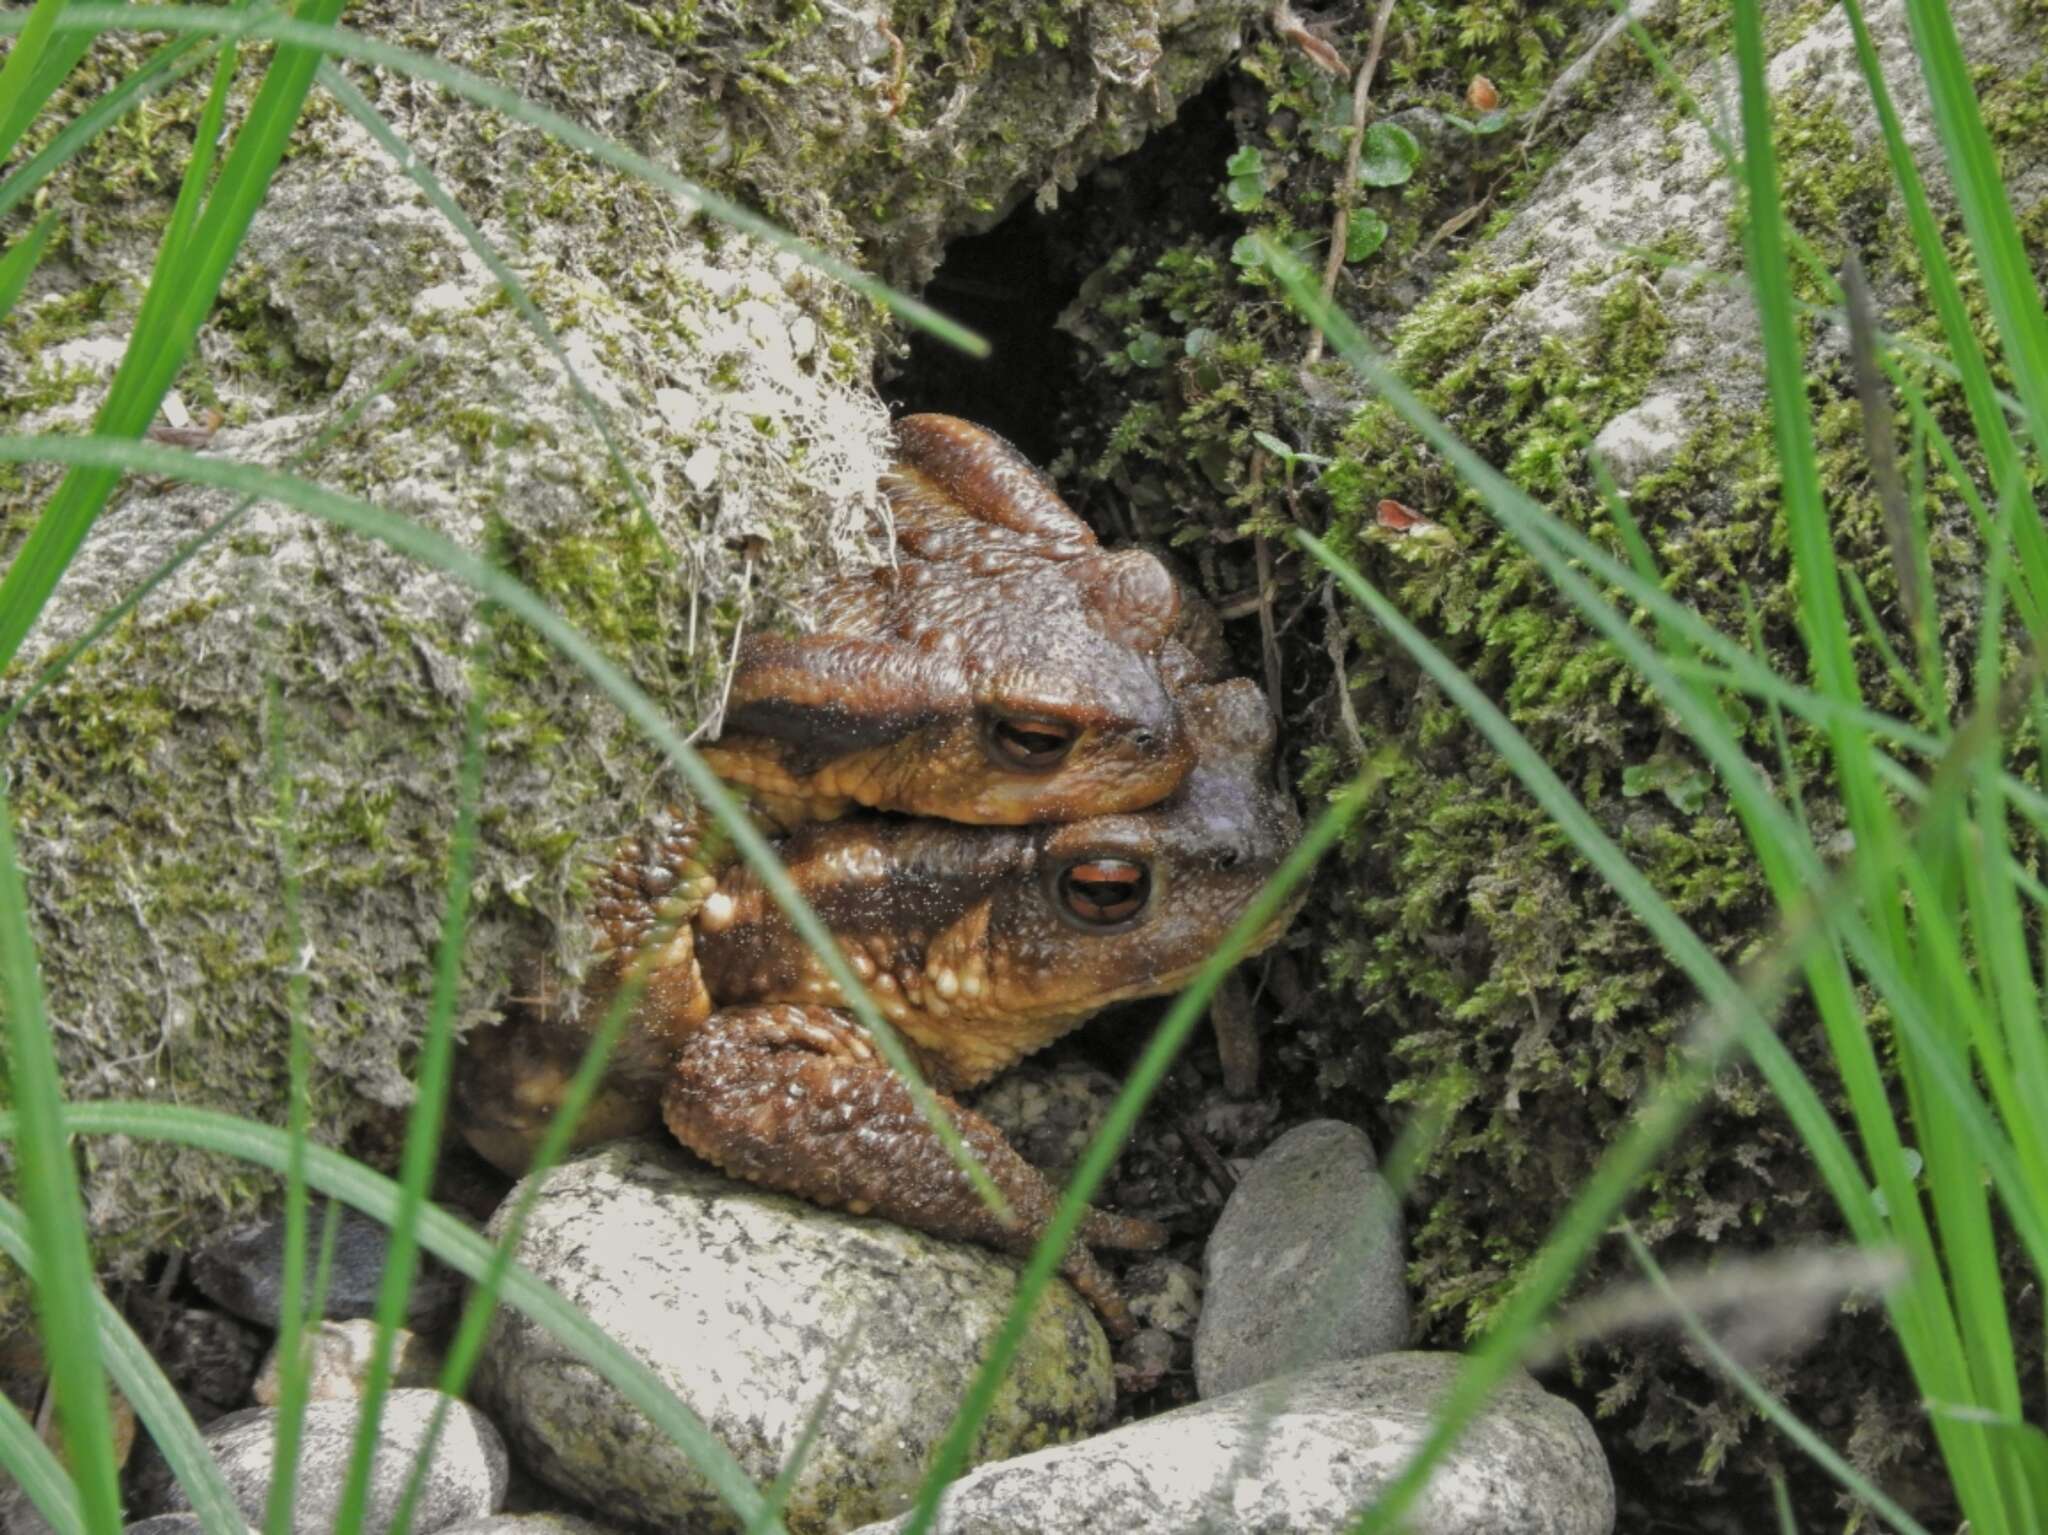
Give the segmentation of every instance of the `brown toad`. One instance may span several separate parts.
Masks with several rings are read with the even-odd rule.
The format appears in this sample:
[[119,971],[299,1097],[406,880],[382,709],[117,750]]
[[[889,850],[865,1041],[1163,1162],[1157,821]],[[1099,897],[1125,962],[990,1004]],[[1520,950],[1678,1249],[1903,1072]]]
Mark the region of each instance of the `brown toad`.
[[920,414],[897,424],[898,460],[883,482],[899,558],[868,573],[835,581],[818,596],[819,633],[751,636],[741,647],[720,738],[703,755],[724,780],[745,789],[767,819],[784,829],[868,807],[977,823],[1021,824],[1137,809],[1165,797],[1185,778],[1193,755],[1171,693],[1198,670],[1174,636],[1183,614],[1178,584],[1154,556],[1139,550],[1107,552],[1043,477],[1001,437],[952,417]]
[[[596,1140],[662,1118],[682,1143],[733,1175],[823,1203],[1014,1251],[1027,1250],[1044,1230],[1058,1195],[986,1119],[944,1097],[944,1105],[1018,1217],[1007,1226],[984,1206],[849,1011],[842,993],[749,869],[710,878],[690,824],[676,820],[627,845],[603,877],[596,908],[604,963],[578,1000],[536,1004],[464,1080],[460,1102],[471,1142],[502,1165],[518,1165],[540,1133],[589,1030],[629,974],[644,981],[596,1123],[585,1122],[578,1141]],[[972,1088],[1114,1001],[1177,990],[1211,953],[1299,836],[1298,816],[1269,779],[1273,721],[1257,686],[1242,680],[1185,687],[1179,700],[1196,760],[1180,788],[1156,807],[1057,824],[1007,828],[865,815],[802,827],[780,846],[782,859],[875,1001],[941,1094]],[[1151,1223],[1092,1211],[1062,1269],[1119,1335],[1131,1326],[1120,1296],[1084,1245],[1154,1246],[1163,1236]],[[1251,950],[1268,945],[1286,925],[1285,913],[1260,932]]]

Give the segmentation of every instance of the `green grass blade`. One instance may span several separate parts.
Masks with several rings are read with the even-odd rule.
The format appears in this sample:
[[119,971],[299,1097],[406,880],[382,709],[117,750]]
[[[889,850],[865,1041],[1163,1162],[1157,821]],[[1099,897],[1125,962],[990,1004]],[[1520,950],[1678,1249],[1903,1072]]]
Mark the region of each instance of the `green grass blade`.
[[175,38],[154,51],[146,61],[97,98],[44,147],[0,181],[0,217],[6,214],[136,103],[167,88],[204,64],[218,45],[209,46],[206,39],[196,34]]
[[[652,161],[490,81],[432,57],[386,44],[346,29],[279,17],[249,28],[245,35],[349,58],[432,83],[540,129],[557,140],[663,190],[690,208],[700,208],[722,223],[789,253],[912,325],[975,357],[988,355],[987,341],[929,306],[894,289],[732,201],[675,175]],[[77,5],[64,17],[63,26],[218,34],[229,29],[217,12],[180,5],[150,6],[142,17],[115,6]],[[0,35],[20,30],[19,19],[0,15]]]
[[302,918],[295,787],[289,765],[282,691],[274,675],[268,682],[265,716],[288,964],[287,1135],[291,1151],[286,1167],[284,1259],[276,1349],[280,1364],[279,1435],[262,1524],[266,1535],[286,1535],[290,1528],[300,1432],[310,1386],[306,1347],[305,1273],[308,1218],[305,1154],[309,1136],[310,1046],[306,1027],[311,964]]
[[[503,1229],[487,1268],[474,1284],[444,1362],[438,1389],[450,1400],[462,1397],[478,1362],[529,1217],[540,1196],[547,1175],[564,1157],[573,1131],[602,1081],[604,1069],[646,984],[647,973],[630,973],[598,1024],[502,1220]],[[392,1524],[392,1535],[408,1535],[419,1498],[424,1494],[426,1473],[446,1420],[446,1411],[437,1406]],[[758,1509],[752,1519],[765,1517]]]
[[1734,1385],[1761,1415],[1835,1481],[1903,1535],[1925,1535],[1929,1532],[1801,1422],[1791,1410],[1724,1348],[1690,1307],[1683,1301],[1632,1225],[1624,1221],[1619,1228],[1632,1256],[1691,1341],[1721,1375]]
[[8,159],[20,138],[55,88],[40,71],[50,47],[52,32],[67,0],[38,0],[32,11],[19,20],[19,39],[0,71],[0,163]]
[[[219,183],[188,239],[161,247],[140,319],[97,419],[97,431],[119,437],[139,437],[154,415],[205,318],[295,126],[318,56],[302,44],[284,43],[277,50],[221,172]],[[0,669],[13,659],[116,483],[118,471],[91,465],[67,474],[0,580]],[[153,25],[149,8],[75,7],[64,21],[90,27]],[[346,0],[306,0],[305,13],[320,23],[333,19]],[[213,31],[242,30],[249,18],[215,12]]]
[[28,1497],[35,1508],[60,1535],[77,1535],[84,1530],[83,1515],[76,1488],[53,1452],[13,1402],[0,1395],[0,1467]]
[[1373,782],[1363,778],[1346,787],[1316,819],[1174,1003],[1132,1070],[1073,1174],[1044,1233],[1021,1272],[1012,1305],[973,1378],[947,1433],[935,1450],[901,1535],[923,1535],[935,1518],[946,1487],[960,1474],[1027,1330],[1033,1310],[1078,1229],[1087,1205],[1194,1026],[1204,1017],[1210,996],[1239,960],[1248,942],[1283,909],[1294,891],[1367,802]]
[[[234,507],[178,546],[166,560],[97,617],[91,626],[51,657],[31,685],[0,718],[0,738],[51,687],[146,598],[199,553],[238,524],[259,498],[245,495]],[[397,388],[418,366],[421,354],[412,353],[395,364],[306,443],[283,460],[285,469],[298,467],[316,458],[325,448],[354,425],[371,403]]]
[[451,845],[443,922],[432,1003],[417,1074],[416,1103],[409,1117],[401,1167],[401,1198],[376,1302],[376,1339],[364,1389],[357,1434],[335,1522],[337,1531],[360,1529],[368,1504],[369,1482],[377,1446],[377,1427],[390,1382],[395,1333],[404,1322],[418,1254],[415,1232],[439,1155],[453,1053],[453,1019],[460,997],[462,952],[466,936],[483,767],[484,708],[481,694],[473,685],[467,713],[456,826]]
[[0,257],[0,319],[10,313],[39,262],[49,238],[56,226],[55,214],[46,214],[9,247],[4,257]]
[[839,987],[843,997],[908,1090],[923,1117],[991,1209],[1007,1216],[1007,1205],[936,1100],[898,1036],[881,1015],[842,953],[738,800],[689,747],[659,707],[622,670],[522,584],[477,555],[416,524],[371,505],[284,474],[126,439],[56,436],[0,439],[0,462],[46,460],[207,484],[279,501],[338,526],[368,536],[437,569],[520,618],[599,687],[669,760],[702,808],[708,811]]
[[[761,1496],[723,1445],[657,1377],[552,1288],[514,1264],[504,1274],[505,1299],[530,1316],[628,1398],[689,1456],[740,1521],[753,1519]],[[102,1101],[75,1105],[67,1119],[74,1133],[119,1135],[197,1147],[282,1172],[293,1154],[288,1135],[273,1127],[215,1112],[160,1104]],[[330,1149],[315,1145],[304,1148],[308,1181],[314,1188],[388,1225],[397,1215],[401,1191],[391,1180]],[[420,1243],[440,1261],[478,1281],[493,1267],[493,1247],[456,1218],[430,1205],[419,1214]],[[17,1139],[22,1127],[18,1112],[0,1112],[0,1140]]]
[[[188,1495],[207,1535],[244,1535],[247,1525],[183,1402],[146,1347],[118,1311],[96,1289],[93,1299],[103,1354],[109,1372]],[[0,1198],[0,1250],[25,1271],[35,1266],[25,1218],[15,1206]],[[0,1449],[0,1465],[10,1464],[4,1449]],[[75,1494],[70,1500],[76,1522]]]
[[122,1524],[111,1420],[91,1307],[95,1286],[83,1208],[67,1138],[60,1074],[44,1008],[38,961],[14,842],[13,820],[4,775],[0,775],[0,994],[5,1000],[6,1030],[19,1135],[16,1176],[40,1270],[33,1296],[47,1355],[68,1464],[76,1478],[80,1514],[90,1535],[116,1535]]

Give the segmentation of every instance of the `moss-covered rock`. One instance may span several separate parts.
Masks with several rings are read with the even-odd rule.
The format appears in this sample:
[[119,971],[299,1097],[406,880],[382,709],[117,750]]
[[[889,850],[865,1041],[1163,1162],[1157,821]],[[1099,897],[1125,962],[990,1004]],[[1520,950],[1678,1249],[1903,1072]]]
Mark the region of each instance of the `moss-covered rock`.
[[[441,574],[286,509],[137,480],[109,505],[0,691],[11,703],[49,660],[199,532],[235,517],[24,713],[5,749],[53,1020],[71,1093],[201,1105],[282,1121],[288,977],[303,972],[315,1062],[311,1116],[322,1140],[362,1145],[404,1103],[431,980],[468,697],[483,695],[487,765],[460,1018],[473,1023],[501,1002],[515,954],[547,940],[573,969],[583,860],[675,792],[654,750],[531,633]],[[526,327],[486,268],[362,127],[318,91],[178,390],[195,417],[219,412],[208,451],[299,470],[495,558],[583,630],[685,729],[708,718],[736,628],[778,619],[799,582],[870,552],[865,529],[887,431],[868,371],[893,334],[883,313],[781,253],[732,233],[541,134],[413,82],[351,70],[381,112],[484,227],[554,326],[558,349]],[[897,273],[927,270],[941,238],[1130,140],[1225,58],[1249,4],[923,7],[909,31],[881,5],[384,3],[352,6],[350,24],[491,77],[769,210],[843,257],[876,256]],[[44,191],[64,233],[0,337],[0,427],[77,431],[89,422],[137,310],[204,86],[156,97]],[[96,1141],[84,1150],[102,1256],[119,1264],[207,1228],[267,1182],[246,1167],[164,1147]],[[0,554],[13,552],[56,476],[30,470],[0,489]],[[82,103],[140,56],[118,39],[94,52],[71,95]],[[289,939],[279,852],[288,820],[302,883],[304,940]]]
[[[1619,550],[1585,450],[1610,450],[1670,588],[1734,635],[1754,633],[1787,675],[1805,676],[1732,190],[1713,137],[1625,43],[1608,47],[1563,100],[1545,100],[1544,67],[1510,73],[1497,55],[1446,62],[1395,26],[1376,106],[1412,130],[1421,153],[1408,180],[1355,193],[1389,230],[1375,254],[1339,264],[1336,295],[1463,438],[1558,515]],[[1110,381],[1073,411],[1079,475],[1146,517],[1202,507],[1178,535],[1229,591],[1256,589],[1251,534],[1299,522],[1324,534],[1496,699],[1677,910],[1732,964],[1752,952],[1775,915],[1722,789],[1661,709],[1438,458],[1338,366],[1301,369],[1307,341],[1240,235],[1263,229],[1322,265],[1342,158],[1328,127],[1343,91],[1277,43],[1249,53],[1234,101],[1238,150],[1213,164],[1210,209],[1171,227],[1089,233],[1113,250],[1066,322]],[[1275,616],[1309,788],[1331,786],[1364,752],[1381,771],[1377,795],[1321,885],[1314,945],[1325,954],[1326,1006],[1279,1046],[1306,1113],[1339,1109],[1384,1125],[1426,1093],[1449,1109],[1448,1129],[1418,1188],[1412,1276],[1431,1337],[1456,1344],[1486,1326],[1575,1189],[1678,1049],[1694,1000],[1684,979],[1448,701],[1369,621],[1317,603],[1316,575],[1283,559]],[[1791,215],[1824,271],[1854,245],[1871,271],[1889,322],[1936,344],[1842,18],[1789,5],[1772,10],[1770,76]],[[1799,1141],[1751,1073],[1732,1069],[1632,1210],[1667,1264],[1705,1263],[1840,1230]],[[1671,1452],[1684,1476],[1770,1470],[1777,1453],[1757,1420],[1668,1345],[1631,1342],[1583,1349],[1573,1367],[1635,1448]],[[1832,1328],[1808,1366],[1774,1371],[1795,1406],[1903,1485],[1925,1469],[1913,1395],[1880,1320],[1866,1311]],[[1869,482],[1840,327],[1810,319],[1807,360],[1840,558],[1902,644],[1891,558]],[[1996,7],[1956,7],[2009,156],[2020,213],[2038,218],[2042,143],[2024,87],[2041,39]],[[1977,586],[1967,512],[1937,467],[1931,475],[1934,571],[1950,643],[1971,637]],[[1682,8],[1660,31],[1695,99],[1716,110],[1726,39],[1713,15]],[[1881,51],[1924,166],[1939,160],[1901,15],[1880,12]],[[1793,754],[1823,846],[1840,816],[1813,788],[1825,752],[1794,732]],[[1462,96],[1481,71],[1523,115],[1485,133]],[[1868,636],[1856,646],[1875,705],[1910,714]],[[1788,1033],[1809,1074],[1832,1091],[1824,1048],[1796,1011]],[[1769,717],[1759,708],[1745,726],[1757,760],[1783,782]],[[1907,360],[1941,411],[1957,405],[1937,366]],[[1432,520],[1441,531],[1417,537],[1385,500]],[[1627,1271],[1608,1253],[1594,1279]]]

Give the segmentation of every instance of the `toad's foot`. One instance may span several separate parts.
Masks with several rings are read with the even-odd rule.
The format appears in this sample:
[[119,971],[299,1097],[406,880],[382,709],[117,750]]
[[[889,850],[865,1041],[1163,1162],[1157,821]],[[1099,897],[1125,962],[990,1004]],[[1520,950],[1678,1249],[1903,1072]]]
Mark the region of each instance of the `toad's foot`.
[[[872,1213],[940,1236],[970,1240],[1015,1253],[1028,1252],[1049,1224],[1059,1194],[1024,1160],[992,1123],[941,1094],[939,1101],[1010,1206],[1016,1221],[1008,1225],[990,1211],[919,1114],[908,1091],[848,1014],[827,1007],[763,1005],[723,1010],[683,1044],[662,1108],[667,1125],[681,1142],[734,1176],[856,1213]],[[1092,1305],[1114,1337],[1128,1337],[1135,1328],[1123,1298],[1085,1245],[1157,1247],[1165,1235],[1154,1223],[1090,1211],[1060,1271]]]

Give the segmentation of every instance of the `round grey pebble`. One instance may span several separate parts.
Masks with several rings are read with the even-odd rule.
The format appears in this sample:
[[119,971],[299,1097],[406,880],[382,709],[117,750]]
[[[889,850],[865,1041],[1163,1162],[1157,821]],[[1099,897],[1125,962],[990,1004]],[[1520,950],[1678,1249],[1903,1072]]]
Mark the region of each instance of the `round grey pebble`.
[[1204,1297],[1193,1348],[1198,1392],[1203,1399],[1222,1396],[1278,1375],[1335,1360],[1369,1356],[1406,1346],[1410,1328],[1406,1246],[1400,1209],[1378,1171],[1370,1141],[1362,1131],[1335,1120],[1298,1125],[1274,1142],[1250,1167],[1234,1189],[1204,1254]]
[[[1210,1535],[1271,1535],[1342,1530],[1398,1473],[1431,1431],[1434,1409],[1465,1361],[1453,1354],[1392,1353],[1331,1365],[1133,1423],[1096,1438],[983,1467],[952,1485],[934,1529],[942,1535],[1095,1535],[1099,1530],[1168,1535],[1200,1529]],[[1615,1521],[1615,1488],[1598,1442],[1583,1414],[1518,1371],[1501,1387],[1436,1471],[1403,1524],[1410,1535],[1610,1535]],[[896,1531],[900,1521],[863,1527],[862,1535]]]
[[[279,1325],[283,1286],[285,1225],[281,1214],[235,1228],[203,1249],[192,1263],[192,1278],[202,1293],[231,1314],[274,1329]],[[391,1242],[386,1226],[349,1208],[338,1215],[335,1249],[324,1311],[327,1320],[373,1317]],[[445,1329],[460,1302],[462,1283],[459,1276],[422,1256],[407,1303],[406,1326],[430,1334]],[[325,1213],[316,1206],[308,1223],[306,1272],[310,1276],[317,1261]]]
[[[428,1535],[497,1511],[503,1503],[509,1476],[505,1445],[489,1421],[467,1403],[452,1402],[411,1526],[420,1535]],[[358,1403],[336,1401],[314,1403],[306,1410],[293,1496],[292,1535],[329,1535],[345,1486],[359,1413]],[[379,1535],[390,1526],[437,1406],[447,1399],[434,1390],[395,1390],[385,1399],[364,1525],[365,1535]],[[207,1427],[203,1436],[243,1514],[253,1525],[261,1522],[275,1461],[278,1414],[274,1409],[255,1409],[230,1415]],[[170,1513],[190,1508],[182,1489],[173,1492]]]
[[[774,1479],[818,1411],[817,1435],[790,1492],[785,1516],[792,1530],[840,1530],[905,1508],[1016,1292],[1016,1260],[874,1220],[834,1212],[727,1180],[664,1140],[620,1141],[548,1174],[523,1228],[517,1259],[655,1373],[698,1416],[758,1486]],[[724,1530],[737,1527],[707,1478],[645,1414],[528,1316],[500,1308],[478,1372],[477,1389],[534,1477],[625,1524],[660,1530]],[[1098,1323],[1067,1285],[1054,1284],[1037,1307],[1017,1359],[972,1452],[977,1462],[1032,1450],[1091,1431],[1113,1405],[1110,1353]]]
[[501,1513],[470,1521],[443,1531],[440,1535],[618,1535],[613,1528],[580,1516],[550,1511],[536,1511],[523,1513]]

